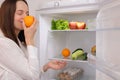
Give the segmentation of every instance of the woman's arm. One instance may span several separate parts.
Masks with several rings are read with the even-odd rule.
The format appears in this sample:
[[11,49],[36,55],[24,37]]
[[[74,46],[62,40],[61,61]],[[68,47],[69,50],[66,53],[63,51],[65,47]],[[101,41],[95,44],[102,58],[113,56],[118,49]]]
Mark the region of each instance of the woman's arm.
[[[28,80],[39,80],[39,76],[40,72],[39,65],[38,61],[37,54],[34,52],[36,55],[33,56],[30,52],[29,57],[28,59],[27,59],[22,51],[17,45],[16,43],[9,39],[5,38],[0,38],[0,64],[1,62],[4,66],[18,75],[23,79]],[[30,49],[32,48],[27,48]]]

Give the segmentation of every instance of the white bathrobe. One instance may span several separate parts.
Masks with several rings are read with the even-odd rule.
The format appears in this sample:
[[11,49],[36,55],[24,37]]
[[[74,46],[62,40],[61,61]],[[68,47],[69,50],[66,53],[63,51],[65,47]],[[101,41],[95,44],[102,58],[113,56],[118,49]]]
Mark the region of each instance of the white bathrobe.
[[13,41],[10,39],[5,37],[1,31],[0,32],[0,80],[40,80],[40,76],[43,71],[43,70],[39,68],[39,61],[38,57],[37,48],[33,46],[30,46],[30,45],[25,48],[23,44],[20,43],[20,47]]

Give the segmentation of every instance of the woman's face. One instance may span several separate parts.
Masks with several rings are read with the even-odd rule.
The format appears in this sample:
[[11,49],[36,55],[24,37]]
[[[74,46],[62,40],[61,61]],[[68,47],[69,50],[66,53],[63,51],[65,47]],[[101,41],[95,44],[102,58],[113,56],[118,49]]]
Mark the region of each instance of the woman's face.
[[28,7],[25,2],[21,1],[17,1],[16,5],[16,9],[14,17],[14,22],[15,30],[19,31],[22,30],[23,30],[22,21],[23,23],[23,18],[27,15],[29,14]]

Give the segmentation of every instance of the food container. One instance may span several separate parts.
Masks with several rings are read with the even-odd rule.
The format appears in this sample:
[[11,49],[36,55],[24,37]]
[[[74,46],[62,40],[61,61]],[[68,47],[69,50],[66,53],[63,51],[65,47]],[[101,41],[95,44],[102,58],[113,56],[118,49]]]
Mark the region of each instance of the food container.
[[68,68],[64,70],[58,74],[58,79],[61,80],[79,80],[80,79],[80,75],[82,75],[83,71],[82,69],[78,68]]

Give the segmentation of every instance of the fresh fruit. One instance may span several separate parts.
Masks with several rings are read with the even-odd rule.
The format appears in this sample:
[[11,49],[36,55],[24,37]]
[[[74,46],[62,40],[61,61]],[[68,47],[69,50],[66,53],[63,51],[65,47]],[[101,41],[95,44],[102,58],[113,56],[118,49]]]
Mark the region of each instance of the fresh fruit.
[[85,22],[77,22],[76,25],[77,25],[77,29],[85,29],[86,27],[86,26]]
[[96,45],[94,45],[91,49],[91,53],[94,55],[96,55]]
[[70,56],[70,50],[68,48],[64,48],[61,53],[63,54],[61,55],[65,58],[69,56]]
[[24,22],[26,26],[26,27],[30,27],[33,23],[34,21],[34,17],[32,16],[25,16],[24,18]]
[[69,28],[72,29],[77,29],[77,27],[76,22],[69,22]]

